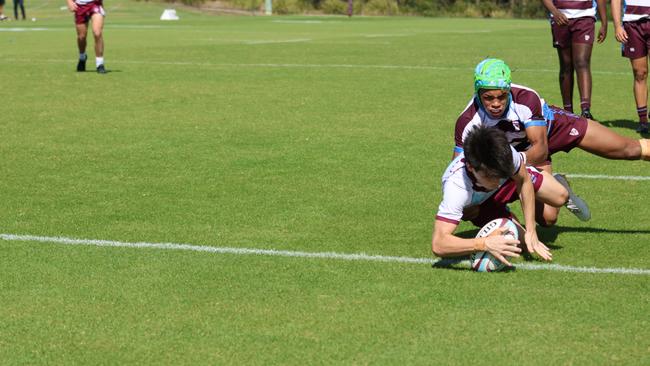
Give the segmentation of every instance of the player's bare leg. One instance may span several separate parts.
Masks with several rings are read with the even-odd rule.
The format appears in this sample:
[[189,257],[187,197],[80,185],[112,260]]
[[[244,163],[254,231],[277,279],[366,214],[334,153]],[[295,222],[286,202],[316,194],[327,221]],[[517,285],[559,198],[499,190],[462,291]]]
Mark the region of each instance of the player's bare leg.
[[76,24],[77,38],[77,42],[79,53],[79,61],[77,65],[77,71],[81,72],[85,71],[86,60],[87,58],[86,54],[88,23],[83,23],[81,24]]
[[105,70],[103,57],[104,49],[103,32],[104,16],[98,13],[94,13],[92,16],[92,28],[94,37],[95,45],[96,65],[98,73],[105,73]]
[[574,68],[576,72],[579,93],[580,95],[581,115],[589,119],[593,119],[590,110],[591,104],[592,82],[592,78],[590,68],[590,61],[592,50],[592,45],[588,44],[575,43],[572,48]]
[[[547,227],[555,225],[559,214],[560,208],[566,201],[565,199],[558,203],[549,198],[548,195],[542,194],[542,196],[536,195],[536,221],[540,226]],[[548,181],[553,181],[557,183],[552,176],[552,164],[548,164],[543,166],[536,166],[542,173],[544,180],[539,190],[543,190]],[[561,191],[565,191],[564,188],[559,188],[551,183],[551,187]],[[543,191],[549,191],[547,189]]]
[[578,146],[582,149],[593,154],[609,159],[622,160],[640,160],[638,159],[650,160],[650,146],[648,139],[634,139],[620,135],[597,122],[592,120],[588,120],[588,126],[584,137]]
[[572,105],[573,94],[574,78],[573,57],[571,47],[565,48],[557,48],[557,51],[560,65],[559,78],[560,89],[563,103],[563,108],[568,111],[573,113],[573,103]]
[[640,123],[637,132],[644,133],[648,133],[648,111],[647,107],[648,97],[647,81],[648,71],[648,59],[646,55],[645,57],[630,60],[634,76],[634,80],[633,89]]

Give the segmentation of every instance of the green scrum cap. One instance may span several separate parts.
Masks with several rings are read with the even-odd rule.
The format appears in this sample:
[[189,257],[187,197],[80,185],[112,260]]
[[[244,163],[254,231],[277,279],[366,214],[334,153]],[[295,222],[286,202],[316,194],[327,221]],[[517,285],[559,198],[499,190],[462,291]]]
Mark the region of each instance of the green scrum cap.
[[482,61],[476,66],[474,74],[474,88],[477,93],[481,89],[500,89],[505,90],[510,89],[511,83],[511,71],[507,64],[502,60],[493,58],[489,58]]

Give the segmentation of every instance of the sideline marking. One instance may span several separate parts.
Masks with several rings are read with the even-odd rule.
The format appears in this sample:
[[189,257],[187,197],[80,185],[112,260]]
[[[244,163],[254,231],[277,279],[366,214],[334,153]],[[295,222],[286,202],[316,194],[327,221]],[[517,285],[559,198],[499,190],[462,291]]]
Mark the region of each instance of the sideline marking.
[[[61,237],[54,237],[8,234],[0,234],[0,239],[8,241],[20,241],[52,243],[57,243],[67,245],[80,245],[104,247],[114,247],[180,250],[226,254],[249,255],[258,255],[326,259],[333,259],[351,261],[367,261],[424,264],[448,263],[457,264],[469,268],[469,261],[438,260],[427,258],[418,258],[393,256],[370,255],[365,253],[351,254],[332,252],[311,252],[265,249],[222,247],[217,247],[175,243],[122,242],[106,240],[80,239]],[[607,268],[581,267],[552,264],[517,263],[516,268],[524,270],[539,270],[584,273],[602,273],[636,275],[650,275],[650,269],[624,268]]]
[[[377,64],[373,65],[365,64],[304,64],[282,63],[253,63],[247,64],[237,63],[184,62],[162,61],[150,60],[146,61],[124,60],[112,60],[112,63],[119,64],[133,64],[185,66],[224,67],[256,67],[279,68],[325,68],[370,69],[414,70],[447,71],[473,71],[475,67],[460,67],[438,66],[416,65],[385,65]],[[44,62],[51,63],[69,63],[70,60],[53,59],[41,60],[19,59],[9,59],[8,62],[35,63],[40,63]],[[592,70],[592,74],[617,75],[628,75],[629,72],[606,71]],[[518,69],[516,70],[538,73],[557,73],[557,70],[547,69]]]
[[650,180],[650,176],[618,176],[600,175],[578,174],[565,174],[567,177],[572,178],[595,179],[617,180],[638,181],[643,181]]
[[20,28],[16,27],[14,28],[0,28],[0,32],[20,32],[39,31],[47,31],[52,29],[46,28]]

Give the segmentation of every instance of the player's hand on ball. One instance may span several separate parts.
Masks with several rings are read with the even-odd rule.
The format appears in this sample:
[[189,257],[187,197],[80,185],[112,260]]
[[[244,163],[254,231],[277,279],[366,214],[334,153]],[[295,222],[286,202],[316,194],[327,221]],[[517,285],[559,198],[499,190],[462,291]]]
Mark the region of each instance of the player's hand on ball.
[[493,256],[503,263],[511,267],[512,265],[505,257],[519,257],[521,250],[518,246],[520,241],[511,237],[503,236],[510,230],[506,227],[502,227],[497,229],[486,238],[485,241],[486,250],[490,252]]

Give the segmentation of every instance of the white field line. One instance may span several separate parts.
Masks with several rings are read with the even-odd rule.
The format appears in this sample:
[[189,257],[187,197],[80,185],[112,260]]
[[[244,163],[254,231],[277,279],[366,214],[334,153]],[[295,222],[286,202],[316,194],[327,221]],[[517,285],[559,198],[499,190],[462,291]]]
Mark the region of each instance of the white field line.
[[[416,65],[396,65],[342,64],[306,64],[284,63],[227,63],[193,62],[158,61],[152,60],[143,61],[129,60],[120,60],[118,59],[111,62],[115,64],[131,64],[154,65],[177,66],[191,66],[245,68],[318,68],[353,69],[373,69],[396,70],[452,71],[473,71],[474,67],[460,67],[438,66]],[[70,63],[70,59],[63,60],[59,59],[31,60],[33,59],[8,59],[7,62],[19,62],[23,64],[34,63]],[[517,69],[514,71],[523,71],[533,73],[557,73],[559,70],[551,69]],[[631,72],[604,71],[596,70],[592,70],[592,74],[615,75],[627,75]]]
[[48,31],[52,29],[46,28],[27,28],[15,27],[13,28],[0,28],[0,32],[20,32],[39,31]]
[[645,181],[650,180],[650,176],[621,176],[599,175],[577,174],[564,174],[568,177],[571,178],[594,179],[613,180],[636,181]]
[[266,44],[270,44],[291,43],[296,43],[307,42],[311,41],[311,39],[305,38],[299,38],[301,39],[297,39],[275,40],[255,40],[241,41],[241,43],[249,45]]
[[[155,249],[178,250],[224,254],[247,255],[259,255],[289,257],[342,260],[349,261],[366,261],[423,264],[457,264],[469,268],[468,260],[462,261],[436,260],[428,258],[420,258],[393,256],[370,255],[364,253],[350,254],[331,252],[309,252],[282,250],[243,248],[202,246],[189,244],[171,243],[126,242],[88,239],[78,239],[62,237],[53,237],[26,235],[0,234],[0,239],[8,241],[23,241],[32,242],[55,243],[66,245],[78,245],[104,247],[113,247]],[[525,270],[538,270],[583,273],[603,273],[637,275],[650,275],[650,269],[577,267],[553,264],[540,264],[518,263],[515,267]]]

